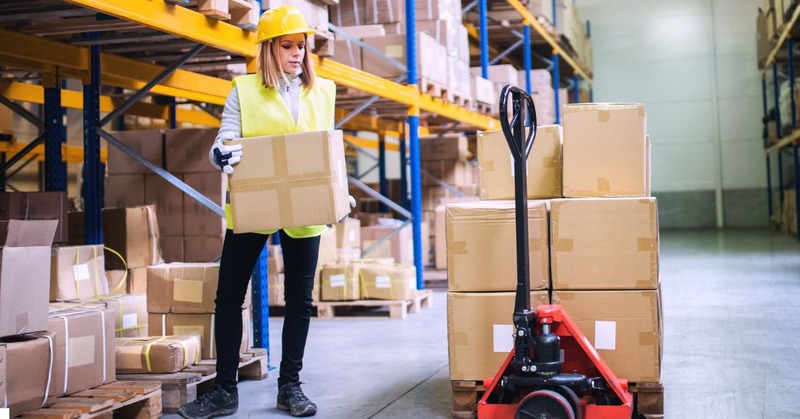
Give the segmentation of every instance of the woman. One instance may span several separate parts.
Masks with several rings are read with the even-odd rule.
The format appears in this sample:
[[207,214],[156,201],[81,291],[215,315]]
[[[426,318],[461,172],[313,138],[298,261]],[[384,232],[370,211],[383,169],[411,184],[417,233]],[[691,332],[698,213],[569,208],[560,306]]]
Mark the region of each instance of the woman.
[[[316,77],[310,55],[306,48],[308,35],[314,32],[294,6],[284,5],[267,11],[260,18],[257,29],[257,41],[259,45],[258,73],[237,77],[233,81],[234,87],[226,100],[220,130],[210,151],[211,162],[227,173],[233,173],[233,165],[243,159],[241,145],[225,146],[222,141],[237,138],[333,129],[334,119],[335,85],[332,81]],[[251,273],[271,231],[235,234],[228,204],[226,204],[227,229],[221,257],[216,304],[215,320],[217,357],[215,389],[192,402],[181,406],[177,413],[186,418],[206,418],[234,414],[239,407],[236,376],[239,359],[238,351],[242,333],[241,310]],[[299,379],[310,319],[314,280],[320,237],[326,225],[284,229],[279,231],[285,264],[285,296],[286,306],[282,337],[282,355],[278,385],[277,407],[295,416],[312,416],[318,409],[303,393]],[[259,156],[246,156],[255,159]]]

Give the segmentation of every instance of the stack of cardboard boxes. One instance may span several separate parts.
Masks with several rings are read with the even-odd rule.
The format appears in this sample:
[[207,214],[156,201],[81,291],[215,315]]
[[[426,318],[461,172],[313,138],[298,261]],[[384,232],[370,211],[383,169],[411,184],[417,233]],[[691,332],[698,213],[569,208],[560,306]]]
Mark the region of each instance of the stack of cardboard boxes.
[[[553,302],[564,307],[615,373],[631,382],[659,382],[662,332],[658,269],[658,221],[656,200],[650,197],[649,178],[649,140],[646,134],[646,111],[642,104],[581,104],[566,107],[563,133],[559,126],[540,126],[528,163],[529,230],[531,306]],[[515,266],[495,266],[492,260],[504,260],[515,251],[512,159],[502,132],[488,132],[479,134],[478,153],[481,182],[481,202],[447,205],[448,304],[451,380],[479,380],[494,375],[512,346]]]

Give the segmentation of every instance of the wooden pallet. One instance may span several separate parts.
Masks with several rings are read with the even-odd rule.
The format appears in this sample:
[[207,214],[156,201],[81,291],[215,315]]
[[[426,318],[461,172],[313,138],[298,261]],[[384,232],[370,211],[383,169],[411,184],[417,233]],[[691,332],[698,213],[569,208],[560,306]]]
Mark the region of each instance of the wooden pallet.
[[480,102],[476,100],[474,104],[473,108],[476,112],[488,115],[492,112],[493,105],[488,103]]
[[467,95],[462,94],[454,92],[448,91],[445,96],[447,101],[454,104],[468,109],[472,109],[474,107],[474,103],[473,98]]
[[444,98],[445,93],[447,90],[446,86],[442,83],[434,81],[424,78],[419,78],[418,81],[419,91],[421,92],[437,98]]
[[409,313],[419,313],[423,307],[430,307],[432,304],[432,296],[433,294],[431,290],[420,290],[414,298],[407,300],[367,300],[324,302],[320,302],[316,303],[317,311],[317,317],[321,319],[331,319],[339,317],[363,317],[366,313],[364,308],[370,309],[378,307],[389,307],[388,313],[390,318],[395,319],[405,319]]
[[97,418],[110,419],[114,417],[133,418],[157,418],[161,416],[162,410],[162,397],[161,384],[157,382],[143,381],[118,381],[56,399],[55,403],[49,407],[23,413],[20,417],[24,418],[47,419],[80,419]]
[[[249,30],[256,30],[260,12],[260,6],[251,0],[197,0],[197,11],[213,19],[224,21],[241,28]],[[168,3],[184,6],[188,6],[192,3],[188,0],[164,0]]]
[[[151,382],[159,382],[161,387],[163,411],[167,413],[174,413],[181,405],[195,400],[199,396],[212,388],[216,374],[215,368],[216,360],[201,360],[198,365],[190,366],[179,372],[167,374],[118,374],[117,378],[128,379],[134,379]],[[238,372],[239,380],[262,380],[268,377],[268,368],[265,349],[257,348],[251,348],[250,352],[241,354]]]
[[[629,383],[629,391],[634,395],[634,411],[639,414],[638,418],[651,419],[664,419],[663,384],[654,382]],[[477,414],[477,403],[486,391],[482,381],[460,380],[455,380],[450,382],[452,387],[452,417],[456,419],[474,419]]]

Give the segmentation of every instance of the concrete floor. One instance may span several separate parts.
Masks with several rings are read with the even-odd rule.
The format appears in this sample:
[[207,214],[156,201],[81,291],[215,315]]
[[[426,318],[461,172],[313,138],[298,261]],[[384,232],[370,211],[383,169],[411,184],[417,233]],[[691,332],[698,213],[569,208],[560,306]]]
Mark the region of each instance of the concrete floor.
[[[660,268],[662,282],[664,318],[664,348],[662,378],[665,388],[665,413],[667,418],[800,418],[800,398],[796,397],[796,383],[800,353],[800,255],[800,244],[788,236],[765,229],[715,231],[667,231],[662,233]],[[306,394],[319,406],[319,418],[450,418],[451,399],[448,368],[446,292],[438,288],[434,295],[434,305],[404,320],[362,319],[313,320],[302,378]],[[290,417],[275,408],[277,370],[264,381],[240,382],[240,409],[235,418]],[[270,321],[271,365],[277,365],[280,355],[281,317]]]

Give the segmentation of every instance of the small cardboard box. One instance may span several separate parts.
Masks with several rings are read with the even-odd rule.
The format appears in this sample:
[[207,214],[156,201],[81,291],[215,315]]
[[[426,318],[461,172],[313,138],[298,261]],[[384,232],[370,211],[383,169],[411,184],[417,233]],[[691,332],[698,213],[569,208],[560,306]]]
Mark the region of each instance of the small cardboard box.
[[[516,221],[514,201],[475,201],[471,202],[448,204],[445,209],[446,223],[448,283],[450,291],[515,291],[517,282],[517,274],[513,264],[509,270],[509,258],[516,254]],[[530,290],[543,290],[549,288],[549,271],[548,220],[546,203],[542,201],[528,201],[528,234],[530,281]]]
[[150,313],[148,317],[149,328],[152,336],[177,335],[197,336],[200,340],[201,344],[201,359],[216,359],[216,353],[214,329],[214,314],[162,314]]
[[[413,247],[413,232],[410,224],[402,228],[390,238],[383,241],[364,257],[381,258],[390,257],[399,263],[414,264]],[[361,227],[361,246],[362,250],[367,250],[377,242],[397,230],[396,226],[390,225],[371,225],[373,226]]]
[[322,269],[320,279],[321,286],[320,291],[320,299],[323,301],[339,301],[360,300],[361,294],[359,284],[359,265],[355,264],[327,264]]
[[0,338],[19,334],[46,331],[48,327],[47,311],[50,278],[51,244],[59,221],[53,220],[35,220],[27,221],[9,220],[5,245],[0,248]]
[[336,232],[337,236],[337,242],[336,244],[337,248],[360,248],[361,242],[360,232],[361,224],[360,220],[348,217],[337,224]]
[[7,227],[9,220],[59,220],[52,243],[66,243],[68,239],[68,232],[67,211],[68,205],[66,192],[50,191],[43,192],[0,192],[0,246],[7,235]]
[[[527,183],[527,192],[528,198],[560,198],[562,193],[561,146],[562,128],[558,125],[538,126],[535,140],[526,163]],[[480,189],[481,200],[513,200],[515,192],[514,161],[502,130],[501,131],[478,132],[478,158]]]
[[105,265],[103,245],[83,245],[75,246],[52,247],[52,253],[50,283],[50,301],[64,301],[105,295],[109,294],[108,283],[105,278]]
[[[12,337],[0,343],[0,387],[5,395],[4,399],[0,399],[0,407],[10,409],[10,416],[14,417],[28,411],[38,409],[46,404],[45,395],[55,390],[55,384],[50,378],[53,365],[56,355],[52,344],[53,334],[47,334],[46,336],[28,335]],[[45,317],[47,312],[45,307]]]
[[303,226],[334,224],[347,215],[350,211],[342,132],[337,130],[311,132],[238,139],[231,142],[243,145],[243,155],[260,156],[253,159],[243,159],[229,179],[231,208],[235,232],[247,232]]
[[[124,144],[158,167],[164,167],[163,155],[164,151],[163,130],[131,130],[129,131],[114,131],[110,133]],[[108,146],[107,169],[109,174],[147,174],[152,173],[151,170],[132,158],[116,147]]]
[[103,210],[103,236],[105,246],[117,252],[119,256],[108,251],[105,256],[107,269],[133,269],[163,263],[159,246],[160,233],[154,204],[148,206],[129,208],[112,208]]
[[114,310],[95,305],[68,309],[51,307],[49,315],[49,326],[48,331],[54,334],[54,345],[57,347],[52,379],[55,387],[52,396],[59,397],[92,388],[116,380],[114,333]]
[[583,199],[559,199],[551,201],[551,262],[552,284],[554,290],[657,289],[659,280],[658,269],[659,244],[657,202],[655,198],[587,198]]
[[377,263],[370,263],[358,262],[358,268],[361,286],[361,298],[366,299],[393,300],[408,300],[416,297],[416,269],[414,265],[404,264],[394,264],[389,266]]
[[[495,375],[513,347],[514,328],[512,318],[515,301],[515,292],[470,293],[448,292],[447,301],[450,380],[481,380]],[[549,304],[549,295],[547,290],[531,292],[531,309],[543,304]]]
[[105,276],[107,283],[108,290],[108,295],[123,295],[127,294],[127,288],[128,278],[129,274],[127,270],[105,270]]
[[[114,327],[113,332],[116,337],[143,337],[148,336],[147,298],[145,294],[131,294],[129,295],[120,295],[108,296],[78,301],[84,305],[100,305],[106,307],[114,312]],[[51,303],[51,308],[55,304]]]
[[191,365],[195,365],[200,361],[201,351],[201,344],[198,336],[162,336],[158,337],[128,338],[116,338],[116,358],[117,372],[121,374],[150,373],[170,373],[177,372]]
[[467,160],[469,154],[467,142],[467,137],[459,133],[457,134],[431,135],[419,136],[420,146],[420,159],[424,161],[431,160]]
[[142,206],[146,204],[145,197],[145,174],[135,173],[137,174],[110,174],[105,179],[104,203],[106,208],[118,208]]
[[646,196],[647,192],[646,141],[647,126],[645,105],[636,103],[597,103],[595,104],[570,104],[565,107],[563,123],[564,127],[563,152],[563,197],[605,197]]
[[619,291],[553,291],[553,303],[562,305],[600,355],[618,377],[626,379],[630,382],[660,382],[663,332],[660,296],[659,290],[623,290]]
[[159,237],[159,246],[161,251],[161,255],[165,263],[184,262],[185,258],[184,240],[184,236],[162,236]]
[[219,263],[172,263],[148,267],[147,307],[149,313],[214,313],[217,284],[219,276]]

